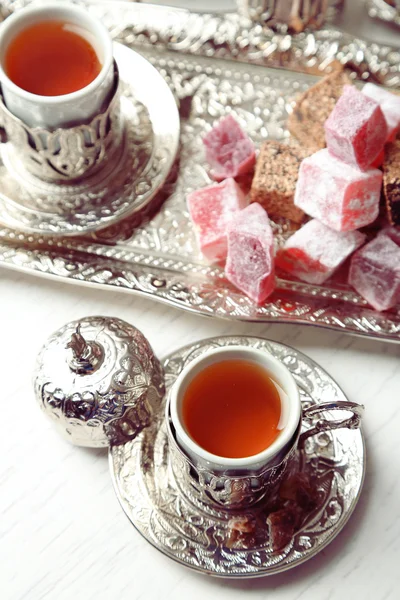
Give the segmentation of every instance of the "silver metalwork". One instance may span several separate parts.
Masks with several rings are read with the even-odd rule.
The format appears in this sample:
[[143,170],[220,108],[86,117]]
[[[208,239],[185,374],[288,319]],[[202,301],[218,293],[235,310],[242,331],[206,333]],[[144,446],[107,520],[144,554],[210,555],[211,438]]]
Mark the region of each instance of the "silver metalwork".
[[[118,69],[115,62],[114,69],[114,87],[112,95],[102,112],[96,115],[90,122],[72,127],[53,130],[41,128],[32,128],[8,111],[0,95],[0,123],[6,134],[6,145],[3,149],[3,160],[9,161],[13,164],[23,180],[25,169],[36,178],[62,185],[75,183],[80,179],[96,173],[103,167],[106,160],[113,160],[114,155],[121,144],[123,132],[122,122],[120,116],[120,102]],[[5,159],[4,152],[8,155]]]
[[400,4],[399,0],[395,0],[391,3],[384,0],[367,0],[368,13],[371,17],[395,24],[400,26]]
[[274,466],[268,465],[257,473],[247,474],[232,473],[227,471],[222,474],[195,464],[190,459],[178,445],[171,421],[166,422],[171,469],[181,493],[198,502],[214,505],[219,508],[232,509],[248,508],[266,497],[270,497],[275,493],[283,478],[290,468],[295,458],[300,429],[293,438],[289,447],[280,453],[277,462]]
[[[365,452],[362,432],[358,429],[341,429],[319,433],[304,440],[304,447],[297,455],[292,469],[309,473],[317,494],[317,506],[306,517],[285,548],[277,553],[272,550],[266,519],[270,511],[280,507],[263,504],[233,512],[202,501],[186,487],[183,493],[171,470],[171,452],[164,415],[164,406],[160,406],[152,425],[131,442],[119,447],[111,447],[109,452],[110,464],[115,490],[123,509],[137,530],[155,547],[178,562],[200,572],[223,577],[242,578],[263,576],[287,570],[314,556],[333,540],[347,522],[360,496],[365,470]],[[288,367],[299,385],[303,407],[306,411],[318,403],[347,401],[344,393],[329,375],[312,360],[300,352],[282,344],[252,337],[220,337],[201,341],[177,350],[163,360],[167,391],[186,364],[200,354],[221,346],[242,344],[261,349],[274,355]],[[253,534],[241,535],[232,542],[232,517],[238,517],[257,524]],[[317,417],[304,425],[304,433],[318,424]],[[327,412],[325,418],[335,420],[334,414]]]
[[283,33],[290,32],[300,32],[307,28],[315,29],[321,27],[325,21],[333,16],[342,8],[344,0],[310,0],[303,2],[300,0],[237,0],[238,10],[244,15],[249,17],[252,21],[275,29]]
[[38,355],[34,378],[35,395],[42,410],[52,421],[61,435],[76,445],[94,447],[103,447],[111,444],[121,444],[133,439],[152,422],[153,414],[158,411],[164,392],[163,371],[148,342],[139,330],[122,320],[109,317],[88,317],[67,324],[48,339]]
[[[171,179],[146,207],[131,217],[86,238],[60,238],[29,234],[9,228],[0,228],[0,262],[3,266],[68,282],[136,293],[196,313],[215,317],[263,322],[267,321],[315,325],[387,341],[400,342],[400,306],[386,313],[377,313],[340,278],[319,287],[284,277],[279,278],[277,292],[260,308],[225,281],[222,269],[207,265],[199,255],[186,208],[186,193],[210,182],[204,159],[201,138],[214,120],[230,112],[244,125],[257,144],[268,138],[285,140],[290,136],[285,124],[295,96],[317,80],[309,71],[318,72],[328,69],[333,61],[345,62],[354,74],[394,86],[400,84],[400,55],[395,49],[348,38],[340,32],[327,28],[306,35],[282,36],[256,26],[251,28],[249,21],[237,15],[200,15],[181,10],[141,4],[121,3],[116,4],[89,2],[88,6],[109,28],[115,38],[140,50],[165,79],[179,104],[181,127],[179,172],[171,171]],[[161,185],[160,165],[167,167],[162,158],[144,180],[139,177],[138,186],[154,192],[154,184]],[[281,221],[272,225],[279,246],[291,232],[287,222]],[[158,99],[161,94],[153,94],[159,116],[158,125],[168,127],[172,119],[160,119],[166,108]],[[101,215],[102,222],[121,213],[117,198],[110,216]],[[131,193],[119,201],[130,207]],[[160,211],[154,217],[154,209],[165,200]],[[138,91],[145,92],[147,86],[139,86]],[[84,197],[81,204],[94,201]]]
[[[191,497],[206,504],[211,503],[219,507],[230,509],[247,508],[254,505],[263,499],[273,496],[285,476],[291,468],[296,456],[297,447],[304,448],[306,440],[325,431],[344,428],[357,429],[360,425],[363,406],[350,402],[327,402],[310,406],[303,411],[303,418],[306,423],[316,415],[320,415],[315,425],[300,434],[301,424],[289,444],[283,449],[274,462],[259,471],[245,474],[226,470],[223,474],[217,473],[201,464],[194,463],[179,446],[171,421],[167,419],[167,430],[171,467],[178,486],[183,493],[189,493]],[[351,416],[346,419],[333,420],[323,418],[328,411],[350,412]]]
[[[146,208],[167,179],[176,156],[179,140],[179,116],[174,98],[168,86],[153,67],[142,56],[127,48],[115,43],[114,54],[119,71],[121,100],[117,95],[109,107],[111,112],[95,118],[92,128],[81,127],[77,136],[75,130],[58,130],[52,133],[45,144],[43,130],[30,130],[30,144],[35,139],[35,145],[55,144],[55,164],[49,165],[48,149],[43,149],[44,155],[34,174],[27,171],[27,162],[31,172],[38,157],[36,150],[24,157],[27,131],[13,128],[15,124],[11,115],[5,126],[12,142],[3,145],[1,149],[0,182],[0,222],[5,226],[32,233],[63,236],[87,234],[115,223],[121,219]],[[50,181],[52,170],[60,171],[66,166],[66,172],[71,173],[72,163],[77,165],[76,175],[82,171],[81,161],[76,161],[80,138],[94,128],[104,131],[106,147],[102,148],[98,158],[102,158],[103,150],[108,152],[107,160],[92,165],[94,169],[87,172],[85,176],[67,184]],[[121,107],[123,130],[118,136],[118,120],[119,102]],[[60,143],[69,157],[58,153]],[[111,133],[115,129],[117,135],[114,148]],[[45,181],[38,178],[39,173],[50,180]],[[96,157],[98,149],[89,147],[89,154],[93,149]],[[111,118],[111,126],[108,134],[108,123]]]

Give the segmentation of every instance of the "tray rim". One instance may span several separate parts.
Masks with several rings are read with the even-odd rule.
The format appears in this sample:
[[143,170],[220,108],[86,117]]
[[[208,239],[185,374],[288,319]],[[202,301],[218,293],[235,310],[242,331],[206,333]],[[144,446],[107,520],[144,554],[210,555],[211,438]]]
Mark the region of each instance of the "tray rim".
[[[297,325],[321,328],[336,332],[340,331],[358,337],[365,338],[379,342],[384,342],[400,344],[400,335],[396,332],[392,335],[379,332],[347,330],[338,324],[334,325],[322,322],[313,322],[297,317],[280,316],[279,318],[266,316],[262,318],[241,316],[233,318],[228,315],[217,315],[201,311],[196,307],[179,303],[179,301],[154,294],[149,291],[145,291],[127,286],[123,287],[120,283],[106,283],[93,282],[78,278],[70,278],[41,270],[38,266],[34,268],[27,268],[22,265],[13,264],[13,257],[4,258],[4,253],[9,255],[12,250],[16,252],[14,259],[20,252],[29,252],[29,250],[20,249],[0,243],[0,265],[6,269],[40,277],[53,281],[92,288],[129,293],[142,298],[149,298],[160,303],[201,317],[218,318],[233,322],[266,323],[288,325]],[[124,270],[132,273],[127,263]],[[108,263],[104,261],[106,270]],[[47,263],[50,257],[45,257]],[[85,268],[91,268],[90,263]]]

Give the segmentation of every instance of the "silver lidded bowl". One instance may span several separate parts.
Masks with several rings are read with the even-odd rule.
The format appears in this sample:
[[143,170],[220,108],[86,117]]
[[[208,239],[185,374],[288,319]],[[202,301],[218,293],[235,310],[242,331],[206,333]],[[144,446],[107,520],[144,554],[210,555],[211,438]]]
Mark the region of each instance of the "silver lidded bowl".
[[109,317],[93,316],[70,322],[50,336],[38,354],[34,377],[34,387],[36,398],[42,410],[52,421],[62,436],[78,446],[97,447],[122,444],[135,438],[143,429],[151,424],[152,416],[158,409],[164,394],[164,380],[162,368],[145,336],[136,328],[123,320]]

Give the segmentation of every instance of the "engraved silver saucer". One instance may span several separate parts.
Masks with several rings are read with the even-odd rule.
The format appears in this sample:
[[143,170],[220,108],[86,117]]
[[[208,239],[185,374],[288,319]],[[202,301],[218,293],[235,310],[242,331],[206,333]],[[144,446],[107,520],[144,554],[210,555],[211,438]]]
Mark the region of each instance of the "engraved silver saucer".
[[0,185],[0,223],[10,228],[27,232],[56,236],[82,235],[99,230],[145,208],[164,184],[175,160],[179,144],[180,124],[176,101],[167,83],[154,67],[144,58],[132,50],[120,44],[114,43],[114,57],[119,69],[121,101],[121,114],[124,124],[124,135],[119,148],[104,164],[101,170],[75,184],[58,184],[42,180],[27,171],[10,143],[1,144]]
[[[282,551],[276,552],[272,550],[266,519],[269,512],[263,506],[233,513],[199,502],[177,486],[170,467],[169,450],[164,414],[165,400],[152,425],[131,442],[124,445],[111,447],[109,455],[111,473],[115,490],[123,509],[132,523],[145,539],[170,558],[199,572],[221,577],[246,578],[265,576],[288,570],[313,557],[335,538],[347,522],[354,509],[361,492],[365,469],[365,450],[362,430],[339,429],[309,437],[297,458],[297,465],[311,473],[318,499],[316,505]],[[170,388],[185,365],[199,355],[217,347],[240,344],[264,350],[281,360],[292,373],[299,387],[304,408],[319,402],[346,400],[344,393],[330,376],[311,359],[291,347],[255,337],[219,337],[205,340],[184,347],[172,353],[164,359],[166,390]],[[257,523],[254,534],[241,536],[232,543],[232,515]]]

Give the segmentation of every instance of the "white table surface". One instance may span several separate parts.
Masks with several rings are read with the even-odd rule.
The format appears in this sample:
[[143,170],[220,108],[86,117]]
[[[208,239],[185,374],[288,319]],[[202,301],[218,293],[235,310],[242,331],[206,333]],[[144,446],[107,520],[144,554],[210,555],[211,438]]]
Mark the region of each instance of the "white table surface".
[[[193,316],[134,296],[69,286],[3,270],[0,274],[0,359],[2,416],[0,428],[0,600],[168,600],[216,598],[230,600],[237,598],[295,600],[346,600],[350,598],[368,600],[398,600],[400,596],[400,485],[399,481],[400,373],[400,347],[322,330],[293,326],[240,324]],[[265,337],[295,346],[319,362],[341,385],[350,399],[365,404],[364,430],[367,446],[367,473],[363,492],[354,514],[341,534],[313,560],[286,573],[259,580],[223,581],[198,575],[166,558],[144,541],[127,520],[114,494],[109,474],[106,452],[73,447],[59,437],[38,409],[33,398],[31,375],[36,353],[48,335],[68,321],[93,314],[118,316],[138,326],[150,340],[159,357],[184,344],[206,337],[223,334],[247,334]]]

